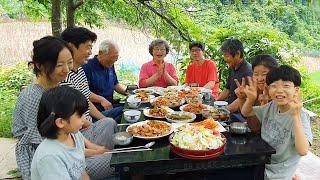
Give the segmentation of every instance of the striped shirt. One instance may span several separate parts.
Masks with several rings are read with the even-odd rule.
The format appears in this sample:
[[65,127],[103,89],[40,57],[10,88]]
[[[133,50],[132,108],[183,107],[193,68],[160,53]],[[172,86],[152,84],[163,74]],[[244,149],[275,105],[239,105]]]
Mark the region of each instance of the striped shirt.
[[[81,66],[77,69],[77,71],[70,71],[68,74],[66,78],[60,85],[68,85],[68,86],[78,90],[85,96],[88,101],[89,101],[89,99],[91,92],[89,88],[88,81],[84,71]],[[85,113],[86,118],[91,122],[92,122],[92,118],[89,113],[89,108]]]

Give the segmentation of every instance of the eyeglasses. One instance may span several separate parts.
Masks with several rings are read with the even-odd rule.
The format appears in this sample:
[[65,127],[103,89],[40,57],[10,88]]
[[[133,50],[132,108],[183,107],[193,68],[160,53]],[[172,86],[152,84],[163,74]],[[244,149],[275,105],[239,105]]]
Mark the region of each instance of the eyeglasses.
[[278,84],[270,84],[269,87],[269,89],[274,89],[272,90],[277,89],[283,88],[281,89],[285,90],[289,90],[290,88],[294,88],[294,86],[289,84],[280,84],[282,85]]

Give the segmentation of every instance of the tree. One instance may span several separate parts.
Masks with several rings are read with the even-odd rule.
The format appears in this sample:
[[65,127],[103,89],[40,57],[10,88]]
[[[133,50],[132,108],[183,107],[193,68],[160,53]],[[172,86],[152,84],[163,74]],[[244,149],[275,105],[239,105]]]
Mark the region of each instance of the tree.
[[[52,7],[51,12],[51,16],[52,34],[55,36],[60,36],[60,34],[62,30],[61,11],[61,0],[51,0]],[[84,2],[84,0],[75,1],[71,0],[67,0],[66,5],[66,11],[67,23],[67,27],[71,27],[75,26],[75,13],[76,9],[80,7]]]

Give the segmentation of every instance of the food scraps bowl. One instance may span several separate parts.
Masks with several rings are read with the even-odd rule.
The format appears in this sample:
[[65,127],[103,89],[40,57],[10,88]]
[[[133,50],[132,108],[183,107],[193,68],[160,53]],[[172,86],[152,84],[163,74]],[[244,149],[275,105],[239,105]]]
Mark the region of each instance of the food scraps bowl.
[[133,139],[133,137],[130,133],[123,131],[124,132],[119,132],[115,133],[113,137],[113,141],[115,145],[127,145],[131,143]]
[[234,122],[230,124],[230,129],[232,133],[239,134],[245,134],[247,131],[247,124],[242,122]]
[[224,149],[226,142],[226,138],[223,134],[217,133],[224,139],[223,141],[223,145],[216,149],[200,150],[193,150],[182,148],[177,146],[172,143],[172,140],[175,134],[176,133],[174,133],[170,135],[169,139],[170,145],[173,150],[174,151],[185,155],[198,156],[207,156],[211,155],[216,154],[219,152],[224,151]]
[[136,110],[129,110],[124,112],[124,116],[125,120],[131,123],[135,123],[136,122],[140,119],[141,113],[140,111]]

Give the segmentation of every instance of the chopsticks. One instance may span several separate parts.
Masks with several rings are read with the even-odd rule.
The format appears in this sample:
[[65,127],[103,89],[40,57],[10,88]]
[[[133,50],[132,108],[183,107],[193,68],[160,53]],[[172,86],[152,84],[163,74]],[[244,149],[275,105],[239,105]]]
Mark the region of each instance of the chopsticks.
[[103,154],[114,154],[119,153],[134,152],[146,151],[150,151],[153,149],[149,148],[137,148],[139,149],[134,149],[122,150],[118,150],[114,151],[115,149],[111,151],[106,152]]

